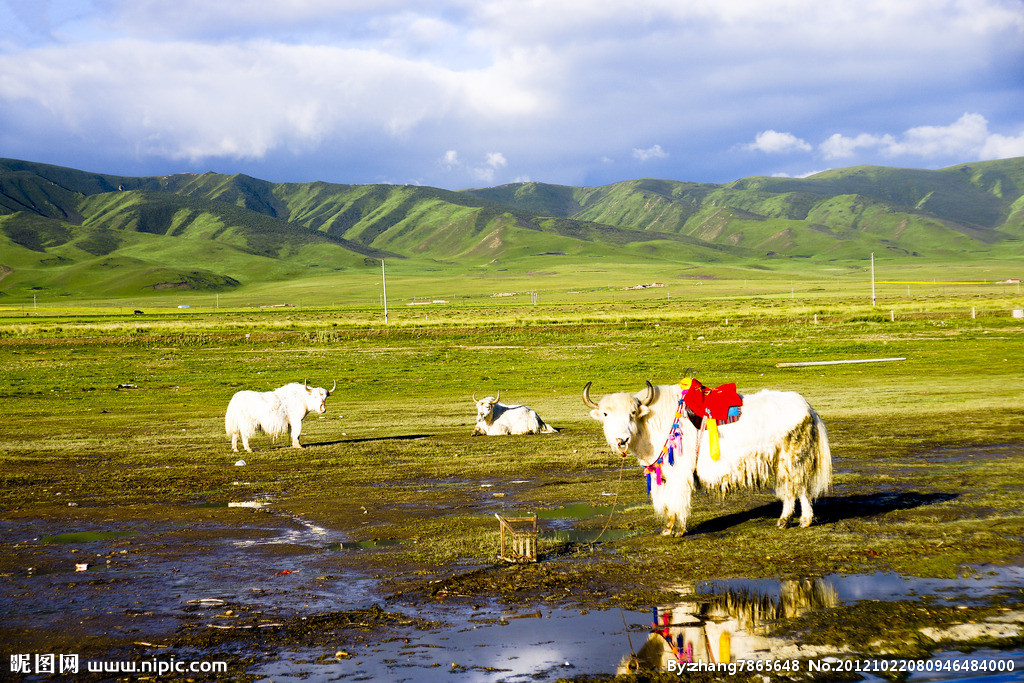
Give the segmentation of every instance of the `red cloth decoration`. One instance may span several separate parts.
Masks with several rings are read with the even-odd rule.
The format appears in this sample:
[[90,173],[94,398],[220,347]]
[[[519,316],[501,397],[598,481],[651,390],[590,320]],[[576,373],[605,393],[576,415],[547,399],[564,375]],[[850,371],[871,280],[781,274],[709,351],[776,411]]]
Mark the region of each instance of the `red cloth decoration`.
[[686,392],[684,400],[687,408],[701,417],[709,417],[722,422],[729,418],[729,408],[742,406],[742,400],[736,389],[736,383],[729,383],[721,385],[713,389],[703,386],[697,379],[692,379],[691,384]]

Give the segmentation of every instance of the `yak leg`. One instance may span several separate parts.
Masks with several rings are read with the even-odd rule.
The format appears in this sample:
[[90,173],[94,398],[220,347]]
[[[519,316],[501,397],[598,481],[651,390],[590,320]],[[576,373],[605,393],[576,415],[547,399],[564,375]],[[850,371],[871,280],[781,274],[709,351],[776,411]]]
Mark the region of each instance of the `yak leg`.
[[813,512],[809,496],[805,489],[800,495],[801,510],[800,525],[801,528],[809,527],[812,523],[813,517]]
[[302,447],[299,442],[299,436],[301,432],[301,422],[292,423],[291,433],[292,447],[296,448],[301,449]]
[[232,452],[238,452],[237,444],[238,438],[238,434],[236,434],[238,433],[232,434]]
[[794,512],[795,506],[795,496],[788,494],[783,499],[783,511],[777,523],[777,527],[780,529],[786,528]]
[[[244,434],[241,434],[241,438],[243,447],[246,452],[253,452],[249,445],[248,436]],[[236,433],[232,435],[232,448],[233,452],[238,452],[237,447],[237,440],[240,434]]]
[[685,523],[674,513],[668,513],[666,524],[661,534],[665,536],[682,536],[686,534]]

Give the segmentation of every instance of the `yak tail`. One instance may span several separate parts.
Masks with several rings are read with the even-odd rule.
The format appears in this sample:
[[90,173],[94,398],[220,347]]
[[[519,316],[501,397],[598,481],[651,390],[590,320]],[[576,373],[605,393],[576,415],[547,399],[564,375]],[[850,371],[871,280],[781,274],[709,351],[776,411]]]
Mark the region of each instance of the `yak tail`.
[[228,436],[231,436],[236,433],[241,433],[240,412],[237,406],[229,403],[229,405],[225,415],[225,430]]
[[811,447],[812,464],[808,486],[808,492],[812,499],[831,489],[832,479],[832,460],[827,430],[823,422],[817,414],[812,409],[813,427],[813,435]]
[[540,420],[540,433],[557,433],[558,431],[557,429],[541,420]]

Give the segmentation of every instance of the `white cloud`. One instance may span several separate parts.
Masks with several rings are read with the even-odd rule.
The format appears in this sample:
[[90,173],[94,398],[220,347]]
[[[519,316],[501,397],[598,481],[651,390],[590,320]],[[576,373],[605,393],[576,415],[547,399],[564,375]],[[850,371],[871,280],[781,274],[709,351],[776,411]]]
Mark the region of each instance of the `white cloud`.
[[816,170],[793,174],[785,172],[776,172],[772,174],[772,177],[787,178],[796,178],[800,179],[805,178],[822,173],[829,169],[822,169],[820,170]]
[[256,42],[243,44],[157,43],[121,40],[99,46],[51,47],[0,57],[0,108],[34,109],[33,117],[49,119],[55,127],[106,140],[105,145],[118,146],[136,153],[194,160],[215,157],[258,159],[275,149],[309,150],[328,140],[358,140],[368,137],[401,141],[419,127],[446,120],[450,126],[469,121],[485,126],[540,112],[539,97],[499,68],[462,72],[369,50]]
[[812,150],[812,145],[788,132],[779,132],[772,130],[766,130],[757,135],[754,142],[744,145],[746,149],[768,153],[808,152]]
[[481,162],[474,164],[467,164],[463,162],[457,150],[447,150],[440,160],[441,165],[448,171],[460,171],[475,181],[480,181],[489,183],[494,181],[498,170],[505,168],[508,164],[508,160],[502,152],[489,152],[484,155]]
[[901,157],[983,159],[1003,158],[1024,155],[1024,134],[1014,137],[989,132],[988,122],[982,115],[975,113],[966,113],[949,126],[919,126],[908,129],[899,136],[888,134],[879,135],[864,133],[853,136],[834,134],[818,147],[825,159],[838,159],[851,158],[863,151],[880,153],[888,157]]
[[910,155],[923,157],[950,156],[977,154],[984,145],[989,135],[987,119],[978,114],[966,113],[950,126],[920,126],[906,130],[901,139],[888,146],[886,152],[894,156]]
[[633,148],[632,153],[633,157],[641,162],[646,162],[653,159],[663,159],[668,157],[670,155],[658,144],[656,144],[651,147],[646,149]]
[[473,169],[473,175],[478,179],[489,184],[495,181],[496,171],[506,166],[508,162],[503,154],[499,152],[490,152],[485,155],[484,162]]
[[[17,3],[27,18],[4,15],[0,0],[0,145],[7,154],[67,165],[102,159],[108,170],[181,167],[181,160],[209,167],[209,160],[241,161],[249,173],[278,164],[341,183],[370,177],[415,178],[427,183],[477,181],[480,173],[566,183],[620,181],[629,149],[634,164],[659,162],[659,173],[686,179],[719,181],[765,170],[755,155],[736,155],[737,148],[771,155],[810,154],[809,140],[818,141],[815,166],[830,158],[875,163],[897,156],[956,162],[966,149],[981,155],[1005,155],[1020,151],[1019,70],[1005,67],[1024,60],[1024,0],[777,0],[638,0],[622,3],[581,0],[436,0],[295,0],[223,0],[95,0],[91,2]],[[910,127],[922,121],[946,121],[951,108],[977,116],[952,125]],[[485,156],[498,148],[505,165]],[[438,159],[445,150],[459,150],[452,159]]]
[[826,159],[837,159],[850,158],[856,155],[858,151],[864,149],[871,150],[886,147],[895,143],[895,139],[890,135],[879,136],[863,133],[850,137],[838,133],[832,135],[824,142],[818,148]]
[[993,134],[988,137],[980,153],[980,159],[1000,159],[1016,157],[1020,156],[1024,158],[1024,133],[1016,136],[1005,136],[997,134]]
[[456,150],[447,150],[443,156],[441,162],[444,167],[448,170],[452,170],[460,165],[458,153]]

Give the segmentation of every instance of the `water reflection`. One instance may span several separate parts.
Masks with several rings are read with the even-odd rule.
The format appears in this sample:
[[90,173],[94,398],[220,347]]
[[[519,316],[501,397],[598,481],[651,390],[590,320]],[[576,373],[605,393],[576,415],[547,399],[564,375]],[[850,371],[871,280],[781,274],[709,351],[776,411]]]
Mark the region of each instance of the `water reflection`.
[[685,598],[678,603],[652,609],[652,627],[647,640],[639,650],[623,658],[618,670],[619,674],[641,671],[678,671],[681,663],[727,663],[739,660],[763,658],[770,646],[763,634],[767,626],[784,619],[798,616],[810,610],[833,607],[839,604],[838,591],[833,583],[824,579],[752,583],[739,588],[720,587],[710,594],[698,594],[693,586],[685,586],[675,589]]

